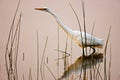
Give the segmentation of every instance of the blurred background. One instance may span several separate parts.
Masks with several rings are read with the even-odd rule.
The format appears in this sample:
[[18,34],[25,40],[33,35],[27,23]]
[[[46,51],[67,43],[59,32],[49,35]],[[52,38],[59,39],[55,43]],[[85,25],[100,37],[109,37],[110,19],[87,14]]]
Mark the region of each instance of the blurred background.
[[[41,61],[41,57],[44,47],[47,36],[48,36],[48,42],[45,54],[47,55],[48,59],[49,60],[48,65],[53,72],[54,72],[55,76],[57,76],[57,60],[56,62],[57,56],[57,51],[54,50],[57,49],[58,45],[58,26],[55,20],[50,14],[43,12],[39,11],[35,11],[34,8],[39,7],[44,7],[44,6],[48,7],[54,11],[61,20],[68,26],[74,30],[79,30],[79,29],[76,18],[71,8],[70,7],[69,2],[70,2],[78,15],[82,26],[83,28],[83,19],[82,14],[81,1],[79,0],[69,0],[71,1],[63,0],[21,0],[20,7],[17,15],[19,16],[20,13],[22,13],[21,31],[20,38],[20,44],[18,58],[18,75],[19,80],[23,80],[22,79],[23,74],[25,76],[25,80],[28,79],[29,73],[29,69],[31,68],[32,75],[34,79],[36,79],[37,63],[37,45],[36,30],[38,30],[39,39],[39,43],[40,59]],[[109,61],[110,44],[112,47],[111,46],[112,54],[112,61],[111,76],[112,80],[116,80],[120,79],[120,64],[119,59],[120,55],[120,51],[119,47],[120,43],[120,36],[119,38],[120,30],[120,0],[84,0],[85,4],[86,23],[87,33],[91,33],[93,25],[94,21],[95,22],[94,35],[100,38],[104,39],[104,41],[106,41],[110,25],[112,27],[107,53],[108,57],[107,60]],[[8,36],[13,17],[17,6],[18,0],[0,0],[0,80],[7,80],[7,76],[5,66],[5,57],[4,59],[5,48],[7,41]],[[59,29],[60,33],[60,50],[65,50],[66,40],[67,36],[66,35],[61,28]],[[82,55],[82,51],[73,41],[73,62],[80,56]],[[64,73],[63,72],[63,63],[64,62],[60,61],[60,74]],[[70,54],[71,45],[71,41],[72,40],[68,39],[68,51]],[[46,79],[52,80],[51,73],[50,75],[47,71],[46,74]],[[23,52],[24,54],[24,61],[22,60],[23,56]],[[103,49],[99,51],[103,52]],[[16,19],[17,23],[18,19]],[[62,54],[59,55],[62,56]]]

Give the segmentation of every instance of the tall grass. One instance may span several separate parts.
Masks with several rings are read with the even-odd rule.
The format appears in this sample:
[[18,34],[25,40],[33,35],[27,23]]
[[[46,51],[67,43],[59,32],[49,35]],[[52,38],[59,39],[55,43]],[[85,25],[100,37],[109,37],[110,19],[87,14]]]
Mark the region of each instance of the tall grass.
[[20,32],[21,18],[22,14],[20,14],[17,24],[17,26],[15,26],[15,22],[18,9],[19,9],[20,1],[20,0],[19,1],[14,15],[10,29],[8,38],[6,46],[5,57],[6,69],[7,75],[7,79],[10,80],[18,80],[17,67],[17,61],[19,46]]
[[32,72],[30,67],[29,72],[29,80],[32,80]]
[[59,71],[60,72],[59,70],[60,66],[59,68],[60,64],[60,60],[59,62],[60,57],[59,50],[59,41],[60,43],[59,37],[60,33],[59,35],[59,27],[57,27],[57,34],[58,38],[57,45],[58,56],[56,57],[58,57],[57,62],[57,76],[59,79],[59,73],[60,75]]
[[45,65],[44,61],[45,57],[45,53],[47,45],[48,37],[47,38],[45,44],[44,50],[43,51],[42,58],[41,62],[40,67],[41,79],[44,80],[45,80],[44,67],[44,63]]
[[38,30],[36,31],[37,35],[37,80],[39,80],[39,36],[38,38],[39,34],[38,36]]
[[[105,55],[104,60],[104,80],[107,80],[107,73],[106,69],[107,71],[106,66],[106,55],[107,47],[110,35],[111,27],[110,25],[108,36],[107,38],[105,47],[104,52],[104,57]],[[110,60],[110,62],[111,62],[111,61]]]
[[18,80],[17,67],[17,60],[18,54],[19,52],[18,53],[19,47],[20,33],[21,18],[22,14],[20,14],[18,22],[16,27],[14,27],[15,23],[14,24],[16,17],[16,16],[20,2],[19,2],[14,16],[12,24],[10,30],[7,43],[6,48],[5,54],[6,68],[8,80]]

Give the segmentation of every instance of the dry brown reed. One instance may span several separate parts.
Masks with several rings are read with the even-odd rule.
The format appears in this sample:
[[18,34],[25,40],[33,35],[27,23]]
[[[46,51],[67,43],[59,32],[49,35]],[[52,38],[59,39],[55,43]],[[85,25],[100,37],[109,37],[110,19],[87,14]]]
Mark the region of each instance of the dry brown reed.
[[17,59],[19,51],[18,53],[19,46],[20,34],[20,32],[21,18],[22,14],[20,14],[19,19],[17,23],[17,26],[15,26],[15,22],[16,18],[20,3],[20,0],[19,0],[15,13],[13,18],[10,30],[7,42],[6,46],[5,57],[6,68],[8,80],[18,80],[17,65]]
[[45,44],[44,50],[43,51],[42,58],[40,66],[40,70],[41,78],[43,80],[45,80],[44,67],[44,61],[46,48],[47,47],[48,37],[47,38]]
[[39,39],[38,34],[38,30],[36,31],[37,35],[37,80],[39,80]]

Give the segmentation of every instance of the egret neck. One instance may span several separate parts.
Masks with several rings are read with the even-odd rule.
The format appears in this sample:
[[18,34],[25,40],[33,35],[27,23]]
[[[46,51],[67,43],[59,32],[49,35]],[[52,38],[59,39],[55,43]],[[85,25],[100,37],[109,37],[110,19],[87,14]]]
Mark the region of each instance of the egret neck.
[[49,13],[54,17],[59,25],[67,34],[67,36],[68,34],[71,38],[73,34],[73,30],[72,29],[68,27],[64,24],[62,22],[53,12],[49,10],[50,11],[46,11]]

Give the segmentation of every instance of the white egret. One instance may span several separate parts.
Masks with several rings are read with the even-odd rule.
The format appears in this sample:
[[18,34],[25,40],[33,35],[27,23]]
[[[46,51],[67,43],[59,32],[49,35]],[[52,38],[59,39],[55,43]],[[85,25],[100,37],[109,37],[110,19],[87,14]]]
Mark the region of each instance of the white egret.
[[[79,30],[77,31],[72,30],[72,29],[64,24],[59,18],[60,17],[57,17],[55,13],[53,13],[50,9],[46,7],[41,7],[43,8],[35,8],[35,10],[38,10],[47,12],[51,14],[56,20],[56,21],[60,27],[65,31],[63,32],[67,32],[66,33],[72,40],[76,42],[78,46],[83,47],[92,47],[93,51],[94,54],[95,52],[95,48],[94,50],[95,47],[100,48],[104,47],[103,46],[103,44],[104,40],[96,37],[90,34],[86,33],[86,38],[85,37],[85,32],[80,32]],[[81,37],[82,34],[82,39]],[[82,43],[83,40],[83,45]],[[86,39],[86,41],[84,40]]]

